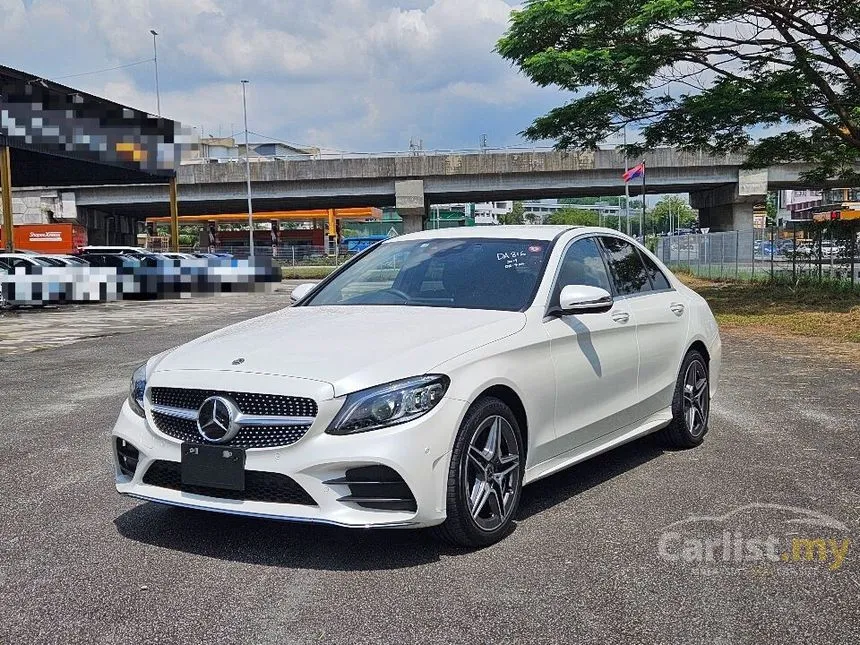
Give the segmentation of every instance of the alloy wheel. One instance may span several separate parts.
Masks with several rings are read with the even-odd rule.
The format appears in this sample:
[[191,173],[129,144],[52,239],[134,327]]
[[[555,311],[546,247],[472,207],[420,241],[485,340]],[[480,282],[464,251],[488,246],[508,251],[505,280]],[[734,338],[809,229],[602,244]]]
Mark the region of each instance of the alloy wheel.
[[699,360],[694,360],[688,366],[684,377],[683,390],[683,405],[684,417],[687,429],[692,436],[697,438],[703,434],[707,424],[709,408],[708,378],[705,366]]
[[481,529],[489,532],[497,529],[506,522],[513,509],[520,483],[520,458],[516,433],[509,422],[501,416],[493,415],[484,420],[476,429],[469,444],[465,463],[464,492],[468,509],[476,525]]

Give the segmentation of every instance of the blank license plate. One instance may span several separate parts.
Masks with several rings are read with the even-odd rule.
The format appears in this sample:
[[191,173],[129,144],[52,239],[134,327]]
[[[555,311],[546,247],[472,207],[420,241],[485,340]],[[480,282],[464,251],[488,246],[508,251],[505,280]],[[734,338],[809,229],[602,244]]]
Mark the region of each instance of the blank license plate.
[[241,491],[245,489],[245,452],[243,448],[187,443],[183,443],[181,459],[181,480],[183,485],[192,486],[199,486]]

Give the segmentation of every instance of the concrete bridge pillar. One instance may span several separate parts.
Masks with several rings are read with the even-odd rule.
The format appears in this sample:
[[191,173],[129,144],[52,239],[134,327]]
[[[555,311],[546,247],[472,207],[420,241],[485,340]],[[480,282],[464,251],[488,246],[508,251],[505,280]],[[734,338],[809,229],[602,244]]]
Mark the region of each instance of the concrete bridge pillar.
[[718,188],[690,193],[690,205],[699,211],[699,227],[708,228],[713,232],[734,230],[743,231],[751,231],[753,227],[753,211],[754,205],[766,201],[766,192],[761,194],[740,194],[739,184],[732,184]]
[[395,182],[395,207],[403,222],[404,233],[418,232],[425,228],[426,212],[423,180],[404,180]]

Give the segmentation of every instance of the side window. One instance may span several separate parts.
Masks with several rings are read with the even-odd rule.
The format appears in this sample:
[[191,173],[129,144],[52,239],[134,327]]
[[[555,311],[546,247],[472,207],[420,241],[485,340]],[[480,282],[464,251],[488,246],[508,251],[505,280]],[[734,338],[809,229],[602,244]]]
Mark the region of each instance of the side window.
[[601,237],[609,266],[618,294],[623,295],[637,294],[650,291],[651,287],[645,267],[641,260],[637,251],[631,244],[621,239],[612,237]]
[[653,260],[646,254],[640,251],[639,254],[644,264],[654,290],[669,290],[671,287],[666,277]]
[[558,306],[560,294],[563,287],[569,285],[583,285],[599,287],[611,292],[610,283],[602,257],[595,238],[586,238],[577,241],[570,245],[561,261],[560,267],[550,302],[550,306]]

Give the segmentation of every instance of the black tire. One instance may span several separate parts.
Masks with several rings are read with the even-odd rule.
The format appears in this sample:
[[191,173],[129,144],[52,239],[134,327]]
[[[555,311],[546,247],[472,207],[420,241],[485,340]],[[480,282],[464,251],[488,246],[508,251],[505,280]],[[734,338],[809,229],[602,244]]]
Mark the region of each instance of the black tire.
[[[672,402],[673,420],[659,433],[662,440],[668,447],[683,449],[693,448],[701,444],[708,429],[710,405],[710,388],[708,362],[698,350],[690,350],[686,355],[680,369]],[[696,408],[693,414],[694,422],[691,429],[689,406]],[[687,389],[685,401],[685,388],[692,380],[694,388],[692,393]],[[698,406],[690,399],[700,397]],[[694,376],[691,380],[691,370]],[[703,378],[705,384],[700,384]]]
[[[482,547],[496,543],[511,531],[520,501],[524,468],[524,453],[521,431],[515,416],[505,403],[493,397],[482,397],[474,403],[464,418],[454,443],[447,482],[447,517],[444,523],[432,529],[436,536],[453,545],[464,547]],[[483,472],[479,470],[476,441],[481,444],[486,435],[488,444],[495,423],[499,425],[501,459],[487,459]],[[467,491],[474,492],[479,489],[488,489],[477,518],[473,516]],[[510,460],[516,454],[516,469]],[[493,506],[504,512],[494,514]],[[474,485],[470,486],[471,475],[475,476]],[[481,482],[479,473],[488,478]],[[498,526],[490,526],[497,521]]]

